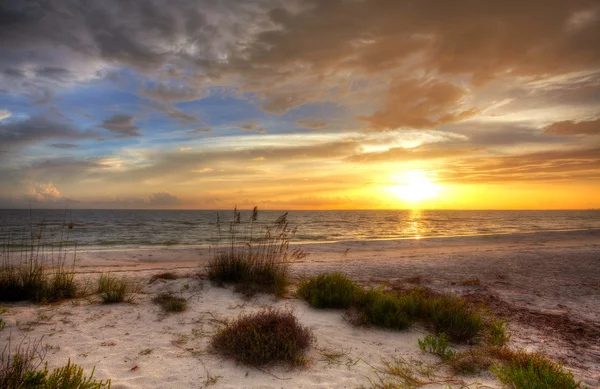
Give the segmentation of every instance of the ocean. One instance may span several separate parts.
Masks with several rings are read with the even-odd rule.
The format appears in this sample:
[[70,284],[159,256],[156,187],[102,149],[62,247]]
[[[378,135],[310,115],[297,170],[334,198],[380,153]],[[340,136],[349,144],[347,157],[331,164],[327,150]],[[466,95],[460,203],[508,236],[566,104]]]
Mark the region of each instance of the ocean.
[[[552,211],[496,211],[430,210],[354,210],[350,211],[289,211],[287,219],[291,226],[297,226],[297,232],[292,242],[306,243],[390,239],[415,239],[435,237],[449,237],[600,229],[600,210]],[[24,236],[41,237],[46,243],[76,245],[79,249],[90,250],[185,246],[204,246],[214,244],[218,240],[217,219],[218,213],[222,233],[226,234],[228,223],[233,219],[233,211],[187,210],[0,210],[0,242],[17,247],[25,241]],[[258,211],[258,222],[253,231],[259,231],[285,212],[281,211]],[[241,222],[249,220],[252,211],[241,211]]]

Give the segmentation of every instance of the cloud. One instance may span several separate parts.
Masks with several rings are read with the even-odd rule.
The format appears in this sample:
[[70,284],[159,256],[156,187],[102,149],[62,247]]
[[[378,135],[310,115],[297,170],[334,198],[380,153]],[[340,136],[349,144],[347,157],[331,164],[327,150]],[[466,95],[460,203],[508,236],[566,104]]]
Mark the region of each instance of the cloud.
[[68,149],[77,148],[78,146],[74,144],[68,143],[55,143],[50,145],[51,146],[55,148],[64,149]]
[[10,111],[6,110],[0,110],[0,121],[3,120],[12,116],[12,113]]
[[260,126],[256,123],[253,122],[238,126],[242,131],[247,132],[255,132],[263,134],[267,132],[267,130],[263,128],[259,127]]
[[348,157],[346,160],[350,162],[361,163],[403,162],[410,161],[428,160],[435,159],[450,158],[472,154],[480,150],[475,148],[455,147],[437,147],[428,145],[410,148],[391,148],[385,151],[359,154]]
[[94,138],[98,135],[91,131],[80,131],[76,128],[63,117],[55,112],[48,111],[21,121],[4,121],[0,122],[0,144],[9,147],[21,147],[31,145],[49,139],[66,139],[73,140]]
[[116,114],[104,120],[102,124],[98,127],[104,128],[114,133],[119,138],[136,137],[141,135],[139,131],[141,129],[134,125],[134,117],[130,115],[122,114]]
[[162,83],[158,83],[158,84],[142,86],[140,90],[140,95],[147,98],[168,103],[183,102],[193,101],[209,96],[206,90],[202,88],[197,88],[186,85],[178,84],[180,85],[170,85]]
[[178,197],[168,192],[156,192],[149,196],[149,201],[152,206],[172,206],[180,204],[181,202]]
[[575,148],[564,150],[552,150],[505,156],[488,156],[484,158],[466,158],[455,162],[439,170],[444,171],[439,176],[444,180],[462,183],[476,183],[511,182],[524,181],[528,182],[561,180],[568,181],[580,179],[600,179],[600,148]]
[[77,201],[73,199],[63,196],[56,186],[51,183],[44,184],[38,183],[31,187],[31,188],[23,197],[24,200],[34,204],[53,205],[60,204],[77,203]]
[[370,125],[373,130],[387,130],[405,127],[419,129],[434,128],[440,125],[459,121],[474,115],[478,111],[473,108],[459,108],[461,100],[466,96],[467,92],[466,88],[460,87],[451,83],[432,80],[399,79],[395,81],[388,92],[383,108],[371,115],[362,118]]
[[202,128],[197,128],[193,130],[188,131],[188,134],[193,135],[195,135],[205,133],[212,132],[212,128],[204,127],[200,127]]
[[326,121],[317,119],[313,117],[309,117],[304,119],[298,120],[296,122],[297,124],[304,127],[317,130],[322,129],[326,127],[328,123]]
[[599,119],[588,121],[582,121],[576,122],[568,120],[554,123],[544,128],[544,132],[547,134],[556,135],[600,135],[600,117]]

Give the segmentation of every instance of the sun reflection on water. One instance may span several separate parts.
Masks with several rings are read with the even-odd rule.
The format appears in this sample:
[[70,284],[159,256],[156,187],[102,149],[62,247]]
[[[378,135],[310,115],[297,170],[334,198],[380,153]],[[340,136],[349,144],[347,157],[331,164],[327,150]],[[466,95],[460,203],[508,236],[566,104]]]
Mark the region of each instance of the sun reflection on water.
[[405,233],[410,236],[413,236],[418,239],[422,238],[425,234],[426,230],[423,219],[423,211],[417,208],[411,210],[408,216],[407,228],[405,229]]

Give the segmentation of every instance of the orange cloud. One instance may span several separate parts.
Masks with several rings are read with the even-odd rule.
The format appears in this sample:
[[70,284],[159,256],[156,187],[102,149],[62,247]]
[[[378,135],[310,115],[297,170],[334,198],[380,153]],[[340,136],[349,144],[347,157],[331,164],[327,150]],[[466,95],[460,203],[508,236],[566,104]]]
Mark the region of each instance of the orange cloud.
[[548,134],[557,135],[600,135],[600,117],[599,119],[588,121],[583,121],[575,122],[570,120],[553,123],[553,124],[544,128],[544,132]]

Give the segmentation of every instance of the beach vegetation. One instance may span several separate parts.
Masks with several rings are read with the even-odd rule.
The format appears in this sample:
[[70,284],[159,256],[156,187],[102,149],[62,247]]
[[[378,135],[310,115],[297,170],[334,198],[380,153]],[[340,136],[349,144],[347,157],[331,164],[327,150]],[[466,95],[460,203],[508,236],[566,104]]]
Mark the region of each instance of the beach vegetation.
[[489,317],[485,319],[484,328],[485,326],[485,340],[488,345],[495,347],[500,347],[505,346],[510,339],[510,335],[508,331],[508,326],[505,320],[500,319],[493,317]]
[[422,301],[421,312],[426,322],[432,326],[436,333],[444,333],[453,341],[461,343],[468,343],[474,341],[478,336],[483,327],[483,317],[481,313],[470,307],[466,301],[455,296],[449,295],[444,295],[431,298],[423,297]]
[[106,304],[124,302],[131,302],[133,298],[133,293],[137,292],[137,287],[134,281],[124,276],[120,277],[112,273],[102,273],[98,280],[98,291],[103,302]]
[[423,351],[429,352],[436,355],[440,356],[444,360],[448,360],[452,358],[455,354],[455,352],[449,348],[449,343],[448,338],[445,333],[441,333],[437,335],[428,335],[423,339],[418,339],[419,348]]
[[258,212],[256,206],[248,220],[242,220],[240,211],[234,209],[233,218],[228,224],[228,234],[223,238],[219,215],[217,215],[217,245],[213,250],[213,254],[208,264],[208,278],[219,287],[225,284],[236,284],[236,290],[247,295],[252,295],[258,292],[271,293],[279,297],[284,295],[290,282],[289,275],[291,262],[307,255],[299,248],[289,248],[290,241],[296,233],[296,228],[292,228],[287,221],[287,213],[283,214],[272,223],[266,226],[258,222]]
[[306,360],[304,354],[313,341],[313,336],[311,330],[301,325],[293,312],[268,308],[252,314],[243,314],[233,321],[228,323],[217,332],[211,339],[211,346],[216,352],[242,363],[254,366],[261,366],[276,363],[282,363],[294,366],[305,364]]
[[10,336],[0,355],[0,388],[7,389],[95,389],[110,388],[111,383],[110,379],[105,381],[93,379],[95,367],[88,376],[81,367],[68,361],[66,365],[49,371],[45,362],[46,355],[48,348],[42,345],[42,338],[34,339],[24,338],[13,348]]
[[152,300],[154,303],[160,305],[164,311],[169,312],[181,312],[187,309],[187,299],[177,296],[171,292],[163,292],[154,297]]
[[31,223],[28,231],[8,231],[8,238],[3,242],[0,254],[0,301],[19,301],[28,300],[36,302],[52,302],[75,297],[77,287],[75,282],[74,265],[76,258],[76,249],[68,250],[68,229],[64,228],[68,225],[63,221],[57,240],[51,241],[46,241],[46,226],[42,223],[36,227]]
[[386,292],[380,289],[372,289],[370,290],[363,290],[359,295],[353,310],[350,311],[351,322],[355,324],[367,324],[382,327],[396,329],[407,329],[411,323],[411,317],[406,308],[406,299],[404,299],[394,292]]
[[546,357],[539,353],[528,353],[524,351],[519,351],[514,353],[510,359],[506,362],[492,366],[491,370],[506,388],[515,389],[571,389],[582,388],[581,382],[576,382],[572,373],[564,369],[561,364],[555,363]]
[[312,277],[304,279],[300,282],[296,292],[297,296],[305,300],[312,306],[316,308],[348,308],[354,304],[360,289],[356,283],[345,275],[341,273],[333,273],[329,274],[322,274]]
[[[21,244],[15,245],[9,240],[3,244],[0,254],[0,301],[22,301],[27,300],[37,302],[53,302],[75,297],[77,290],[75,279],[74,266],[76,258],[76,251],[69,252],[63,245],[62,239],[56,243],[44,242],[43,226],[35,233],[24,234]],[[72,264],[68,265],[69,259],[72,253]]]
[[105,381],[93,379],[95,369],[94,367],[88,377],[83,368],[73,363],[69,360],[66,365],[55,369],[49,372],[47,366],[43,370],[33,371],[26,371],[23,383],[19,388],[30,389],[101,389],[103,388],[110,389],[112,380],[108,379]]

